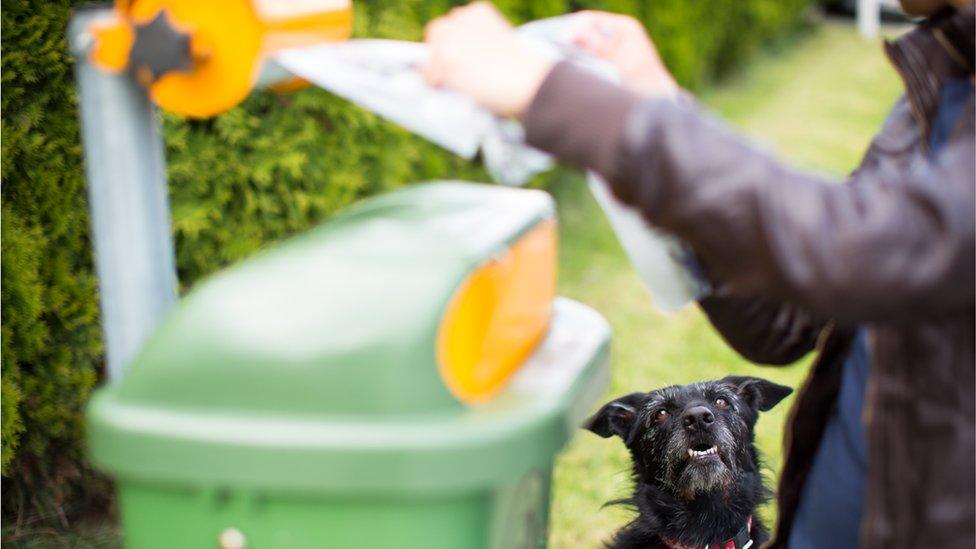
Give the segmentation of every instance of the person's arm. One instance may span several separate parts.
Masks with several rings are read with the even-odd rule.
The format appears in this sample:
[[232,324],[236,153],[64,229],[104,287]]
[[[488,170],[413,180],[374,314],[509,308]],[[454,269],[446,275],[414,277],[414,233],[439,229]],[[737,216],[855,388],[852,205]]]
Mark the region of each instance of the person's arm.
[[[759,364],[784,365],[793,363],[815,348],[826,323],[811,316],[790,303],[769,301],[760,297],[746,297],[732,294],[721,284],[713,281],[714,290],[698,303],[714,328],[732,349],[746,359]],[[680,98],[679,88],[665,67],[642,24],[632,17],[598,11],[594,12],[580,12],[574,15],[574,44],[608,63],[617,70],[622,84],[629,90],[643,97]]]
[[974,227],[974,146],[972,137],[947,146],[935,163],[922,161],[906,172],[858,171],[856,184],[838,185],[823,178],[791,170],[756,149],[694,103],[666,98],[670,86],[662,75],[653,76],[641,96],[564,62],[555,67],[520,42],[499,12],[486,2],[455,9],[428,25],[426,39],[431,53],[424,70],[429,82],[465,93],[500,115],[522,117],[530,143],[552,153],[565,162],[592,169],[607,177],[618,197],[641,210],[647,220],[690,243],[708,271],[739,295],[763,295],[772,300],[793,303],[817,316],[852,321],[895,321],[946,311],[973,303],[974,295],[973,272],[976,267]]
[[791,302],[819,316],[859,321],[880,320],[892,321],[946,311],[974,301],[974,231],[974,145],[971,139],[950,145],[935,162],[920,162],[906,173],[859,171],[853,184],[842,185],[788,168],[755,148],[693,102],[664,99],[645,99],[565,62],[555,67],[544,81],[524,117],[529,142],[571,164],[598,171],[608,179],[619,199],[640,209],[649,222],[678,236],[692,247],[709,272],[741,294],[760,294]]
[[800,359],[816,347],[820,334],[827,323],[814,318],[798,307],[788,303],[778,303],[755,297],[744,297],[727,294],[713,294],[702,299],[699,304],[713,326],[731,348],[744,358],[757,364],[776,365],[788,365]]

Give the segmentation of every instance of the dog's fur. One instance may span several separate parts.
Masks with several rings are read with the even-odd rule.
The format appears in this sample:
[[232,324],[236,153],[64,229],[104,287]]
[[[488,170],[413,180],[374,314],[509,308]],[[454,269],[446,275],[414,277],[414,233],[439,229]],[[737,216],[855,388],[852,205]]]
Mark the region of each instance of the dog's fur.
[[[616,534],[609,546],[613,548],[667,548],[662,538],[692,546],[720,543],[735,536],[751,516],[753,547],[758,547],[768,539],[768,532],[755,510],[769,498],[760,470],[760,459],[754,444],[754,428],[759,412],[769,410],[792,392],[791,388],[758,378],[730,376],[720,380],[666,387],[647,393],[634,393],[606,403],[584,426],[604,438],[619,435],[632,455],[635,492],[631,498],[610,502],[628,504],[638,511],[637,517]],[[690,450],[701,450],[715,447],[714,455],[692,456]]]

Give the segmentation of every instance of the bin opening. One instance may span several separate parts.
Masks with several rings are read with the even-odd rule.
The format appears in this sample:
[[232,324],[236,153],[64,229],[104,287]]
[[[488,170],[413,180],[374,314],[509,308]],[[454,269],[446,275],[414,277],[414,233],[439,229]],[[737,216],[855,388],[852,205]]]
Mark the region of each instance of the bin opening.
[[473,272],[453,295],[444,315],[438,332],[437,359],[440,374],[447,387],[456,398],[469,405],[484,402],[499,391],[540,342],[548,329],[555,295],[556,223],[551,219],[542,222],[524,235],[502,254],[487,261]]

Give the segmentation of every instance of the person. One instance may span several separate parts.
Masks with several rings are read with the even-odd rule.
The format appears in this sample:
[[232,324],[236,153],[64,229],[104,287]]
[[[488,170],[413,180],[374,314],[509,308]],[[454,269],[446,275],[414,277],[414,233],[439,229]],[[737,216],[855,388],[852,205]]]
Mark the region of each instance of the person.
[[795,403],[786,435],[786,460],[778,486],[778,525],[770,547],[971,547],[976,533],[974,459],[976,452],[976,377],[974,373],[974,295],[976,291],[974,159],[974,10],[971,0],[901,0],[908,13],[927,17],[918,27],[884,46],[906,87],[858,167],[842,184],[786,167],[754,147],[706,111],[676,84],[638,21],[596,11],[580,14],[579,45],[616,66],[624,84],[613,84],[567,62],[555,64],[519,43],[506,20],[487,2],[456,9],[426,26],[430,56],[423,72],[430,83],[464,92],[499,115],[520,118],[529,143],[567,163],[603,174],[618,198],[640,210],[646,221],[688,242],[717,289],[700,305],[731,347],[757,363],[789,364],[815,348],[819,356]]

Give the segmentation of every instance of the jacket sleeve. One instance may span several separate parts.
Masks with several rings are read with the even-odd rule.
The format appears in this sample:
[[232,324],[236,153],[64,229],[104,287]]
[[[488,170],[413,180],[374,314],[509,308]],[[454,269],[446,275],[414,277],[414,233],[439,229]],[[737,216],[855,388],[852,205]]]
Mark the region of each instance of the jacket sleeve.
[[875,320],[898,321],[953,309],[973,303],[976,260],[974,229],[974,145],[971,137],[949,145],[935,162],[920,162],[905,172],[858,171],[847,185],[787,168],[747,142],[691,101],[645,100],[565,62],[555,67],[540,89],[524,119],[529,143],[552,153],[564,161],[601,172],[621,200],[638,208],[649,222],[679,236],[693,248],[708,271],[739,295],[761,295],[773,301],[793,303],[819,317],[858,322]]
[[816,347],[819,336],[826,323],[812,317],[805,311],[789,303],[771,302],[758,297],[746,297],[720,293],[716,293],[701,300],[699,304],[714,327],[730,347],[746,359],[754,363],[772,365],[788,365],[798,360]]

